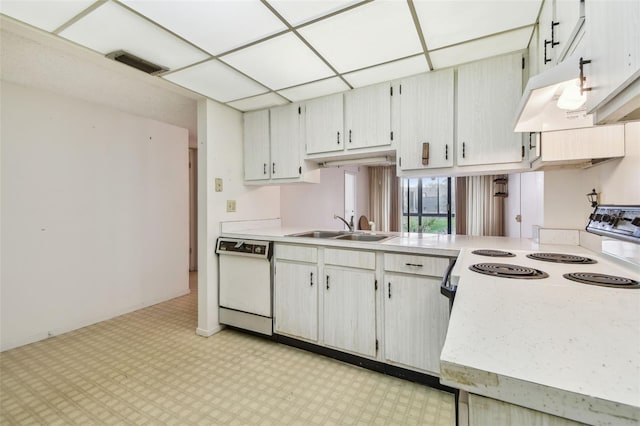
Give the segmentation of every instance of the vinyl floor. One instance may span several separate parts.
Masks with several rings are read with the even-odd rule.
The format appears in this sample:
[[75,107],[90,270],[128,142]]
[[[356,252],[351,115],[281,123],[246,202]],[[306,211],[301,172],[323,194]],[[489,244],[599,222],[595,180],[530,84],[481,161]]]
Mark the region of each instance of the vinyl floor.
[[197,320],[197,290],[193,273],[191,294],[42,341],[0,353],[0,425],[266,425],[454,425],[453,396],[445,392],[367,370],[318,355],[229,329],[207,338],[195,335]]

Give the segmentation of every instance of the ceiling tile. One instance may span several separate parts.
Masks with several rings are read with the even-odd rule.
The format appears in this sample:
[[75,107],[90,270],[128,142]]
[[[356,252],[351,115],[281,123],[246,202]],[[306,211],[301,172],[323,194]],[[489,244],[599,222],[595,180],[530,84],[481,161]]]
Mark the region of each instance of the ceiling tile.
[[414,24],[407,3],[398,1],[384,1],[369,3],[299,29],[300,34],[331,64],[341,73],[350,71],[408,56],[422,52],[421,44]]
[[222,102],[226,102],[251,96],[266,92],[266,88],[235,71],[226,65],[217,60],[212,60],[163,76],[163,78],[215,100]]
[[271,88],[276,90],[327,77],[333,74],[330,68],[319,58],[293,33],[288,33],[281,36],[273,38],[222,57],[220,59]]
[[520,27],[535,24],[542,0],[496,1],[444,1],[414,1],[416,10],[427,47],[430,50]]
[[288,101],[277,94],[272,92],[265,94],[248,98],[242,99],[235,101],[227,103],[227,105],[242,111],[248,111],[266,108],[274,106],[282,105],[288,103]]
[[435,69],[444,68],[459,64],[474,61],[527,48],[534,26],[523,29],[512,31],[466,43],[464,43],[448,48],[444,48],[430,53],[430,58]]
[[0,3],[0,11],[1,13],[47,31],[53,31],[61,26],[94,3],[94,0],[80,0],[70,1],[66,0],[58,1],[54,0],[50,1],[42,1],[34,0],[30,1],[20,0],[2,0]]
[[279,93],[294,102],[340,92],[349,90],[349,87],[338,77],[335,77],[327,79],[286,89],[279,91]]
[[358,3],[358,0],[310,0],[305,1],[295,0],[270,0],[269,2],[291,25],[295,26],[321,17],[340,10],[353,4]]
[[285,25],[265,6],[258,0],[230,1],[159,1],[137,0],[120,0],[128,6],[212,54],[216,55],[287,29]]
[[382,82],[396,79],[429,71],[428,65],[424,54],[392,62],[343,75],[344,78],[354,87],[361,87]]
[[181,40],[170,33],[121,6],[112,2],[107,2],[61,32],[61,36],[104,54],[119,50],[125,50],[147,61],[172,69],[180,68],[205,59],[210,56]]

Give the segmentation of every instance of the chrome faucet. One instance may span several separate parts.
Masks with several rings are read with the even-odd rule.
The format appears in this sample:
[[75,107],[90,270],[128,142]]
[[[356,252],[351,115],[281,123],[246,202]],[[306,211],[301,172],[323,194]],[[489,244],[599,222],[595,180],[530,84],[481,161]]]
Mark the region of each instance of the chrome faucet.
[[339,219],[343,222],[344,222],[347,227],[348,227],[350,232],[353,232],[354,230],[354,224],[353,219],[354,221],[354,216],[352,215],[350,219],[350,222],[348,222],[343,218],[339,216],[336,214],[334,214],[334,219]]

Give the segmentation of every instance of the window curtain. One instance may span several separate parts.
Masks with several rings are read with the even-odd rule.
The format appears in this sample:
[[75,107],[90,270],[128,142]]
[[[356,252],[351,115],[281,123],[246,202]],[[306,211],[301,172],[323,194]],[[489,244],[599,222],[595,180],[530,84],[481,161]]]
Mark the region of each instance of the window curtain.
[[370,209],[369,207],[370,216],[369,220],[375,222],[376,226],[376,230],[383,232],[394,232],[399,230],[399,181],[396,175],[396,166],[378,166],[376,167],[369,167]]
[[[464,229],[456,229],[457,233],[476,236],[504,236],[504,197],[494,197],[495,190],[493,180],[499,176],[471,176],[464,178],[458,178],[464,180],[464,197],[464,204],[457,204],[458,208],[462,211],[460,217],[456,211],[458,220],[464,223]],[[462,192],[458,186],[458,193]]]

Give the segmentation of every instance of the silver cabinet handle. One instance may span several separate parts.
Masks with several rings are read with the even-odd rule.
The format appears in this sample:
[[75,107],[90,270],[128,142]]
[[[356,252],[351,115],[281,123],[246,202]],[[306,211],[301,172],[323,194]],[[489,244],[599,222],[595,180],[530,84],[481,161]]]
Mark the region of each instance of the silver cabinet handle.
[[406,263],[405,264],[406,266],[417,267],[423,267],[423,265],[422,264]]

